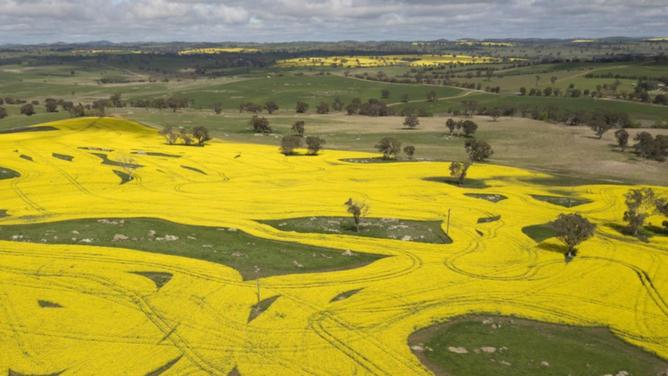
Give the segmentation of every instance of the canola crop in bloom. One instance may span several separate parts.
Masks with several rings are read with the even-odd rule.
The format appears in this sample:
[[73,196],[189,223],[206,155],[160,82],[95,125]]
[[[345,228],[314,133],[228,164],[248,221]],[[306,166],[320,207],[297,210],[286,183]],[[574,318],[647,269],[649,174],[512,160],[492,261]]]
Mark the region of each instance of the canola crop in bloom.
[[217,47],[213,48],[202,48],[190,49],[182,50],[177,53],[180,55],[194,55],[209,54],[232,53],[247,53],[258,52],[259,50],[255,48],[250,48],[234,47],[226,48]]
[[[190,258],[81,244],[57,245],[47,232],[42,242],[0,241],[0,372],[14,371],[23,374],[144,374],[164,371],[164,375],[226,375],[234,369],[243,375],[429,375],[429,371],[412,354],[406,342],[410,332],[469,312],[490,312],[564,324],[606,326],[624,340],[668,358],[668,240],[658,236],[645,243],[619,233],[610,224],[620,224],[624,208],[623,195],[630,187],[618,185],[593,185],[559,188],[530,182],[546,175],[510,167],[476,163],[470,170],[469,179],[484,180],[488,188],[470,189],[444,184],[428,177],[449,175],[447,162],[360,164],[343,162],[344,158],[368,158],[370,154],[328,150],[315,157],[285,157],[275,147],[214,140],[205,147],[168,146],[155,130],[128,121],[108,118],[82,118],[50,123],[57,131],[0,134],[0,167],[19,172],[21,176],[0,180],[0,209],[7,212],[0,225],[52,222],[80,218],[150,217],[186,224],[237,228],[257,237],[388,256],[358,269],[265,277],[259,281],[244,280],[234,268]],[[449,245],[335,234],[284,232],[260,221],[345,215],[344,203],[349,197],[369,204],[369,217],[441,221],[445,230],[446,214],[451,209]],[[562,245],[552,238],[538,244],[521,232],[524,227],[548,222],[562,212],[579,212],[597,224],[596,236],[580,245],[578,257],[565,264]],[[105,164],[94,153],[106,153],[110,161],[127,161],[139,166],[124,185],[113,171],[123,166]],[[535,199],[531,196],[566,195],[591,201],[571,209]],[[496,203],[471,194],[503,195],[507,198]],[[160,287],[145,276],[150,274],[161,276]],[[207,174],[182,169],[181,165],[193,166]],[[53,153],[74,157],[70,161],[52,157]],[[478,223],[478,219],[500,216],[496,221]],[[182,158],[160,157],[159,153],[180,154]],[[668,194],[666,188],[654,187],[662,195]],[[251,315],[254,305],[265,310]],[[263,302],[258,303],[258,284]]]
[[441,54],[433,55],[397,55],[375,56],[341,56],[319,57],[306,57],[286,59],[277,61],[277,65],[281,67],[330,67],[361,68],[391,66],[432,66],[458,64],[484,64],[501,62],[501,59],[485,56],[453,55],[445,55]]
[[500,42],[480,41],[458,41],[457,44],[459,45],[474,46],[495,47],[510,47],[514,46],[514,44],[510,42]]

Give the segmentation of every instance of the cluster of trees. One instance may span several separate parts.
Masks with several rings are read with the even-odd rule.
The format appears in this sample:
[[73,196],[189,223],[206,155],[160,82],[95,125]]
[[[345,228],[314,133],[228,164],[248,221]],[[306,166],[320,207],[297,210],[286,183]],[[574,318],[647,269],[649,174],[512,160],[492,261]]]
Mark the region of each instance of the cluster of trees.
[[446,120],[446,126],[449,130],[449,134],[454,136],[461,135],[465,137],[473,137],[478,128],[477,124],[471,120],[459,120],[457,121],[451,118]]
[[[644,131],[637,133],[633,140],[638,141],[633,146],[633,151],[639,156],[646,159],[651,159],[659,161],[665,161],[668,156],[668,136],[664,135],[659,135],[653,136],[649,132]],[[629,145],[630,134],[624,129],[617,129],[614,134],[621,151],[624,151]]]
[[161,130],[160,133],[165,138],[166,142],[170,145],[180,144],[190,146],[204,146],[206,142],[210,140],[209,132],[207,128],[203,126],[197,126],[191,129],[191,128],[182,127],[176,128],[170,126]]
[[[645,237],[642,233],[643,227],[647,219],[651,216],[657,214],[668,218],[668,198],[664,197],[660,197],[650,188],[639,188],[628,191],[625,195],[625,203],[627,208],[623,215],[623,220],[626,224],[625,232],[632,236]],[[579,214],[560,214],[558,218],[550,223],[551,227],[556,232],[556,237],[566,245],[567,249],[566,256],[567,260],[571,259],[577,254],[576,246],[594,235],[595,225]],[[668,230],[668,220],[664,220],[662,224],[665,230]]]
[[295,150],[302,147],[304,145],[306,147],[308,155],[316,155],[322,150],[325,140],[317,136],[310,136],[304,137],[297,135],[287,135],[282,137],[281,144],[279,149],[281,153],[287,156],[292,155],[296,155]]
[[448,112],[456,116],[462,115],[467,116],[478,115],[491,116],[493,119],[501,116],[518,116],[543,121],[548,121],[558,123],[564,123],[568,125],[597,125],[604,123],[610,126],[609,129],[616,128],[627,128],[636,126],[627,113],[607,110],[586,110],[574,111],[553,105],[513,105],[507,104],[494,107],[486,107],[473,100],[461,101],[461,106],[450,109]]
[[465,149],[467,153],[468,159],[464,161],[452,161],[449,167],[450,176],[457,179],[457,183],[461,185],[463,184],[469,169],[475,162],[483,162],[493,155],[493,149],[486,141],[473,139],[467,141],[465,144]]
[[[126,102],[116,102],[113,95],[106,104],[106,107],[123,107],[128,104],[132,107],[144,108],[165,109],[170,108],[174,113],[179,109],[191,107],[192,100],[186,97],[173,95],[165,98],[141,99],[142,98],[135,99],[131,99]],[[120,99],[120,94],[118,98]]]
[[[262,105],[256,104],[252,102],[247,102],[239,104],[239,112],[248,112],[257,114],[265,110],[268,114],[272,114],[280,109],[279,105],[273,101],[267,101]],[[214,110],[218,115],[222,110],[222,104],[217,103],[212,106]]]
[[[637,236],[641,236],[641,231],[647,219],[652,215],[659,214],[668,217],[668,198],[664,197],[660,197],[650,188],[641,188],[628,191],[625,195],[625,202],[627,209],[624,213],[623,219],[627,224],[627,231],[630,235]],[[668,229],[668,220],[664,220],[662,224],[667,231]]]
[[354,98],[350,104],[345,107],[346,111],[348,115],[360,115],[377,117],[380,116],[390,116],[394,114],[394,111],[383,102],[377,99],[369,99],[366,103],[362,103],[362,101],[358,98]]
[[657,135],[654,137],[648,132],[644,131],[637,134],[634,139],[637,143],[633,147],[635,153],[639,156],[646,159],[653,159],[659,161],[665,161],[668,156],[668,136],[664,135]]
[[406,145],[402,150],[402,143],[395,138],[391,137],[383,137],[375,146],[376,149],[383,154],[383,159],[388,160],[392,160],[397,159],[398,155],[403,151],[403,152],[409,159],[413,159],[416,149],[413,145]]
[[5,98],[0,97],[0,105],[6,104],[9,105],[16,105],[23,104],[27,103],[27,100],[20,99],[11,97],[3,97]]
[[296,121],[291,128],[293,134],[282,137],[280,148],[281,153],[287,156],[295,154],[295,149],[301,148],[305,144],[308,155],[317,155],[322,149],[325,143],[325,140],[317,136],[308,136],[304,137],[305,133],[305,121]]

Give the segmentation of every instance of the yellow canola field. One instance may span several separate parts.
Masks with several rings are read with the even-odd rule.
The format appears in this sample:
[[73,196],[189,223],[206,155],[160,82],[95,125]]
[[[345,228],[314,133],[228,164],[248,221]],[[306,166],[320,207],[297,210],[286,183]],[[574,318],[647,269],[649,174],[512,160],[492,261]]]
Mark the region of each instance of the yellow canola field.
[[182,50],[177,53],[180,55],[184,55],[207,54],[233,53],[245,53],[258,52],[259,50],[255,48],[248,48],[234,47],[226,48],[217,47],[213,48],[202,48],[190,49]]
[[501,59],[485,56],[453,55],[441,55],[417,54],[415,55],[396,55],[374,56],[341,56],[319,57],[306,57],[286,59],[277,61],[277,65],[283,67],[332,67],[355,68],[364,68],[402,65],[407,66],[432,66],[458,64],[485,64],[501,62]]
[[[261,280],[263,297],[281,295],[268,310],[247,324],[250,308],[256,301],[256,281],[246,281],[232,268],[199,260],[117,248],[0,241],[0,372],[71,375],[142,374],[166,368],[165,375],[226,375],[235,368],[243,375],[429,375],[407,345],[407,337],[416,329],[469,312],[491,312],[565,324],[606,326],[626,341],[668,358],[668,240],[656,236],[646,243],[619,234],[608,225],[620,222],[624,208],[622,196],[629,186],[594,185],[563,188],[533,184],[527,179],[547,177],[539,173],[496,165],[473,165],[469,178],[485,180],[487,189],[464,189],[422,178],[447,175],[448,163],[430,162],[373,164],[346,163],[340,159],[370,156],[364,153],[328,150],[316,157],[284,157],[276,147],[215,141],[204,147],[167,146],[156,131],[128,121],[109,118],[83,118],[51,123],[58,131],[0,134],[0,166],[20,172],[22,177],[0,180],[0,208],[9,212],[0,225],[55,221],[78,218],[155,217],[186,224],[235,227],[259,237],[390,256],[352,270],[267,277]],[[257,220],[312,216],[341,216],[348,196],[369,202],[369,216],[442,221],[451,208],[450,245],[349,236],[282,232]],[[582,244],[577,258],[565,264],[561,245],[552,239],[538,245],[520,231],[528,225],[545,223],[563,212],[580,212],[598,225],[595,237]],[[110,166],[80,147],[109,148],[112,161],[131,157],[141,165],[133,181],[122,185]],[[593,201],[569,210],[531,198],[531,194],[569,194]],[[159,290],[148,279],[129,272],[147,270],[173,273],[173,279]],[[503,194],[509,198],[497,203],[469,197],[465,193]],[[181,154],[179,159],[131,154],[135,151]],[[42,309],[35,303],[39,299],[60,302],[62,309]],[[331,302],[340,292],[363,289],[346,300]],[[501,215],[500,221],[478,224],[477,218]],[[52,153],[72,155],[71,162],[52,157]],[[196,167],[208,175],[185,170],[180,165]],[[663,196],[667,189],[655,187]]]

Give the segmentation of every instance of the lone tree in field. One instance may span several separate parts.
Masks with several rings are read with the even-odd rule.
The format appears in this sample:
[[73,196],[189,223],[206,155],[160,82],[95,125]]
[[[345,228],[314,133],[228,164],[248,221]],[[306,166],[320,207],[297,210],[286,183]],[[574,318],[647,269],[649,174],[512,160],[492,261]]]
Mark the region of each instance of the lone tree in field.
[[432,90],[427,94],[427,98],[428,102],[435,102],[437,100],[437,96],[436,92]]
[[415,152],[415,147],[411,145],[408,145],[403,148],[404,155],[405,153],[407,157],[412,160]]
[[409,95],[407,94],[402,94],[401,97],[401,102],[406,103],[410,102],[409,101]]
[[328,103],[324,102],[320,102],[316,108],[316,112],[319,114],[326,114],[330,112],[330,107]]
[[474,162],[482,162],[489,158],[493,153],[491,146],[485,141],[472,139],[466,142],[465,148],[470,160]]
[[303,121],[297,121],[292,125],[291,129],[294,133],[295,134],[301,137],[303,137],[305,132],[305,122]]
[[478,129],[478,125],[474,122],[470,120],[466,120],[461,123],[461,128],[463,132],[465,137],[472,137]]
[[269,101],[265,103],[264,107],[269,114],[272,114],[279,109],[279,106],[273,101]]
[[309,156],[310,155],[317,155],[322,148],[325,143],[325,140],[319,137],[315,136],[307,136],[305,140]]
[[396,159],[396,155],[401,152],[401,142],[394,138],[390,137],[384,137],[374,146],[379,152],[383,153],[383,159],[387,160],[392,159]]
[[356,202],[351,198],[343,204],[347,206],[347,212],[351,214],[353,218],[354,224],[354,228],[355,232],[359,232],[359,227],[362,219],[368,212],[368,205],[365,203]]
[[2,119],[8,116],[6,109],[4,107],[0,107],[0,119]]
[[296,103],[296,112],[299,113],[306,113],[308,110],[309,106],[307,103],[300,101]]
[[560,214],[558,218],[551,223],[551,227],[554,229],[557,238],[563,242],[567,247],[567,251],[566,256],[568,260],[572,258],[577,254],[576,246],[594,235],[595,225],[590,222],[585,218],[577,214]]
[[213,109],[216,114],[220,114],[222,111],[222,104],[220,103],[216,103],[213,105]]
[[250,123],[251,129],[256,133],[272,133],[272,129],[269,124],[269,122],[266,118],[258,116],[259,115],[255,115],[251,118]]
[[624,221],[628,223],[628,230],[631,235],[637,236],[647,217],[650,216],[654,208],[656,198],[653,190],[649,188],[641,188],[639,189],[632,189],[625,194],[625,201],[627,208],[623,217]]
[[457,179],[458,185],[462,185],[466,176],[468,170],[471,165],[471,162],[467,161],[464,162],[452,161],[449,167],[450,172],[450,176]]
[[27,116],[31,116],[31,115],[35,114],[34,106],[32,104],[28,103],[26,104],[24,104],[20,109],[20,113]]
[[415,129],[419,124],[419,118],[414,114],[410,114],[405,117],[405,119],[403,125],[408,128],[411,129]]
[[390,97],[390,91],[387,89],[383,89],[381,92],[381,97],[382,99],[386,99]]
[[618,144],[622,151],[625,151],[625,149],[628,145],[629,137],[629,133],[624,129],[619,129],[614,134]]
[[457,122],[451,118],[448,118],[446,122],[446,127],[448,128],[450,136],[451,135],[453,135]]
[[197,144],[201,146],[203,146],[206,142],[210,140],[209,132],[207,128],[203,126],[198,126],[194,128],[192,133],[193,137],[197,140]]
[[298,136],[292,135],[288,135],[283,137],[282,136],[280,148],[281,153],[287,156],[295,154],[294,150],[301,147],[302,142],[302,138]]

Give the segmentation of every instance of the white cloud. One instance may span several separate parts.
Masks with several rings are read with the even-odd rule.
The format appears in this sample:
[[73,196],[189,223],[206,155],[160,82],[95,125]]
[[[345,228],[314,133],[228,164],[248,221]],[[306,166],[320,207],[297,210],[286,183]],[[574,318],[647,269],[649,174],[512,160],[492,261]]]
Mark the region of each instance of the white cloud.
[[470,37],[553,37],[627,35],[631,33],[636,36],[668,35],[668,0],[245,0],[0,0],[0,43],[23,43],[109,39],[115,41],[152,40],[160,41],[169,40],[213,41],[227,40],[254,41],[370,39],[420,39]]

